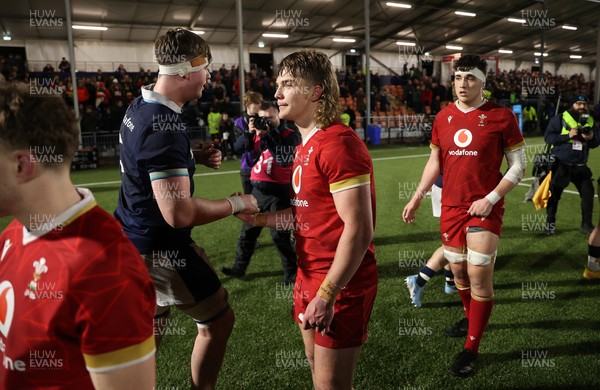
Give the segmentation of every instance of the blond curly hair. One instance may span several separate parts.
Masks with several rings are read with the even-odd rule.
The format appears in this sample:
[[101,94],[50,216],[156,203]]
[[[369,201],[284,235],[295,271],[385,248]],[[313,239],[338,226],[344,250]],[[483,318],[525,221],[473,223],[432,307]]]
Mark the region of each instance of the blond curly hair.
[[284,72],[288,72],[292,77],[304,79],[310,86],[314,86],[318,85],[322,87],[323,91],[317,103],[317,108],[314,117],[317,127],[322,128],[328,127],[332,122],[339,119],[343,109],[339,102],[339,86],[331,62],[326,54],[313,50],[305,50],[303,51],[295,52],[285,57],[278,66],[278,76],[281,76]]

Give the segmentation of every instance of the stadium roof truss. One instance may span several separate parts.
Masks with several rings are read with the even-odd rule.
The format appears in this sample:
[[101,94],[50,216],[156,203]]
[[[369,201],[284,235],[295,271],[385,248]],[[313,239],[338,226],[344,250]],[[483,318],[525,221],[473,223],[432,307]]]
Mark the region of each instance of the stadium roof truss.
[[[389,6],[387,1],[371,0],[369,4],[371,51],[399,52],[403,46],[397,46],[396,41],[414,42],[413,52],[442,56],[456,53],[458,49],[447,49],[446,45],[461,46],[464,52],[498,56],[517,61],[533,61],[535,52],[542,52],[541,41],[543,31],[545,51],[550,55],[544,60],[555,63],[577,62],[595,66],[597,50],[598,32],[600,20],[600,0],[556,0],[536,1],[512,0],[396,0],[412,7],[404,8]],[[237,32],[236,0],[72,0],[72,24],[109,27],[106,31],[73,30],[74,38],[99,41],[153,41],[171,27],[184,27],[205,32],[203,36],[209,43],[233,46],[238,45]],[[252,46],[263,42],[268,47],[308,47],[345,51],[355,48],[359,52],[365,48],[365,0],[242,0],[243,43]],[[67,40],[66,23],[59,29],[37,24],[66,16],[64,0],[25,0],[13,2],[0,10],[0,28],[3,34],[18,39],[48,39]],[[261,35],[266,32],[288,34],[286,39],[268,38]],[[355,42],[335,42],[333,38],[355,39]],[[498,53],[499,49],[513,51],[506,54]],[[521,19],[521,22],[509,22],[508,18]],[[580,55],[582,59],[572,59],[571,55]],[[564,29],[565,25],[578,29]]]

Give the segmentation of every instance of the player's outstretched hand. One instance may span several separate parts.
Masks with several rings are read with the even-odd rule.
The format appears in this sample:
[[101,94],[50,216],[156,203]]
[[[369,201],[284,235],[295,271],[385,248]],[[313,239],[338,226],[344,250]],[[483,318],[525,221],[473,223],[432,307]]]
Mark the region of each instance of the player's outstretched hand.
[[415,213],[419,206],[419,202],[413,199],[411,199],[411,201],[407,204],[403,210],[402,215],[403,221],[406,223],[413,223],[415,219]]
[[334,304],[329,304],[324,300],[316,295],[308,305],[303,315],[303,319],[302,328],[306,330],[313,328],[324,334],[328,332],[334,316]]
[[483,219],[489,215],[492,210],[493,206],[486,198],[482,198],[472,203],[468,211],[467,212],[472,216],[480,217]]
[[201,164],[214,169],[219,169],[221,165],[222,155],[221,150],[211,147],[213,146],[210,146],[194,151],[194,156],[198,164]]

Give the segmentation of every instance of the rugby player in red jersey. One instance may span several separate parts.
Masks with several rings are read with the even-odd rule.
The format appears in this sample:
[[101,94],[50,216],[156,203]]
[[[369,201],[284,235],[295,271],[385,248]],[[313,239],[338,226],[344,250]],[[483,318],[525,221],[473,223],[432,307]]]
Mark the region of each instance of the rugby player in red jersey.
[[[331,63],[325,54],[310,50],[289,54],[279,65],[276,95],[281,118],[294,121],[302,135],[302,143],[297,147],[292,173],[292,207],[278,212],[241,216],[246,222],[262,226],[292,228],[297,241],[298,271],[294,291],[294,318],[299,324],[312,374],[314,387],[318,389],[351,389],[353,375],[361,349],[367,338],[367,327],[376,294],[378,277],[374,251],[373,234],[375,223],[375,191],[372,162],[366,146],[353,129],[342,124],[339,119],[342,111],[338,103],[339,89]],[[280,221],[293,221],[287,226]]]
[[0,389],[139,389],[152,390],[155,384],[155,345],[152,323],[155,301],[154,287],[140,254],[126,237],[117,221],[98,206],[91,191],[73,186],[69,175],[72,160],[79,141],[79,132],[75,120],[61,98],[30,94],[29,84],[0,84],[0,217],[11,215],[15,218],[0,235]]
[[[465,318],[446,331],[450,336],[467,335],[463,351],[459,353],[449,371],[455,376],[467,376],[473,374],[480,342],[490,317],[493,305],[493,270],[502,227],[504,196],[514,188],[523,177],[525,170],[524,141],[513,112],[483,98],[487,67],[485,60],[475,55],[465,55],[456,62],[454,87],[458,98],[455,104],[450,105],[436,115],[434,122],[431,144],[431,153],[415,195],[403,210],[403,221],[412,223],[422,198],[436,180],[442,167],[444,172],[440,227],[445,258],[449,261],[464,308]],[[508,170],[503,176],[500,169],[504,156],[508,162]]]

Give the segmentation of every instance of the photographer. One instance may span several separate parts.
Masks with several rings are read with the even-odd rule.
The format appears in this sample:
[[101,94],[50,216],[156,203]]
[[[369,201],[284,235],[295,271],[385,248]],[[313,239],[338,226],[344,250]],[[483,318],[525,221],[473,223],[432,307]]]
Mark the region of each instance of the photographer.
[[[253,188],[252,193],[257,200],[261,212],[270,212],[290,208],[291,173],[295,148],[301,141],[298,133],[288,128],[280,122],[277,108],[267,102],[263,102],[257,115],[249,118],[249,131],[235,141],[235,149],[239,152],[251,152],[255,155],[251,168],[250,180]],[[262,226],[254,226],[244,223],[238,241],[235,262],[231,268],[225,267],[221,269],[224,274],[240,278],[244,276],[254,251],[257,240],[262,230]],[[297,267],[295,249],[292,243],[290,230],[279,230],[271,228],[271,237],[279,252],[284,272],[284,284],[293,284],[295,279]],[[288,224],[292,221],[281,221]]]
[[588,98],[581,94],[572,99],[572,107],[561,115],[555,117],[550,121],[545,133],[545,139],[546,143],[553,145],[553,153],[555,161],[552,171],[552,179],[550,189],[551,195],[547,207],[546,235],[553,235],[555,231],[556,213],[563,190],[568,186],[569,182],[573,182],[578,190],[581,198],[582,222],[580,229],[581,233],[590,234],[594,228],[592,222],[593,202],[594,192],[592,180],[592,173],[587,164],[590,149],[600,146],[600,136],[597,125],[588,113]]
[[[249,121],[252,116],[256,116],[260,108],[263,99],[262,95],[256,92],[250,91],[243,96],[243,103],[246,110],[242,115],[234,120],[234,138],[237,140],[244,138],[244,135],[249,132]],[[254,158],[254,150],[247,151],[243,148],[244,152],[241,157],[240,175],[242,183],[243,194],[252,194],[252,187],[250,179],[251,168],[251,164]],[[234,153],[238,153],[235,147],[234,145]]]

